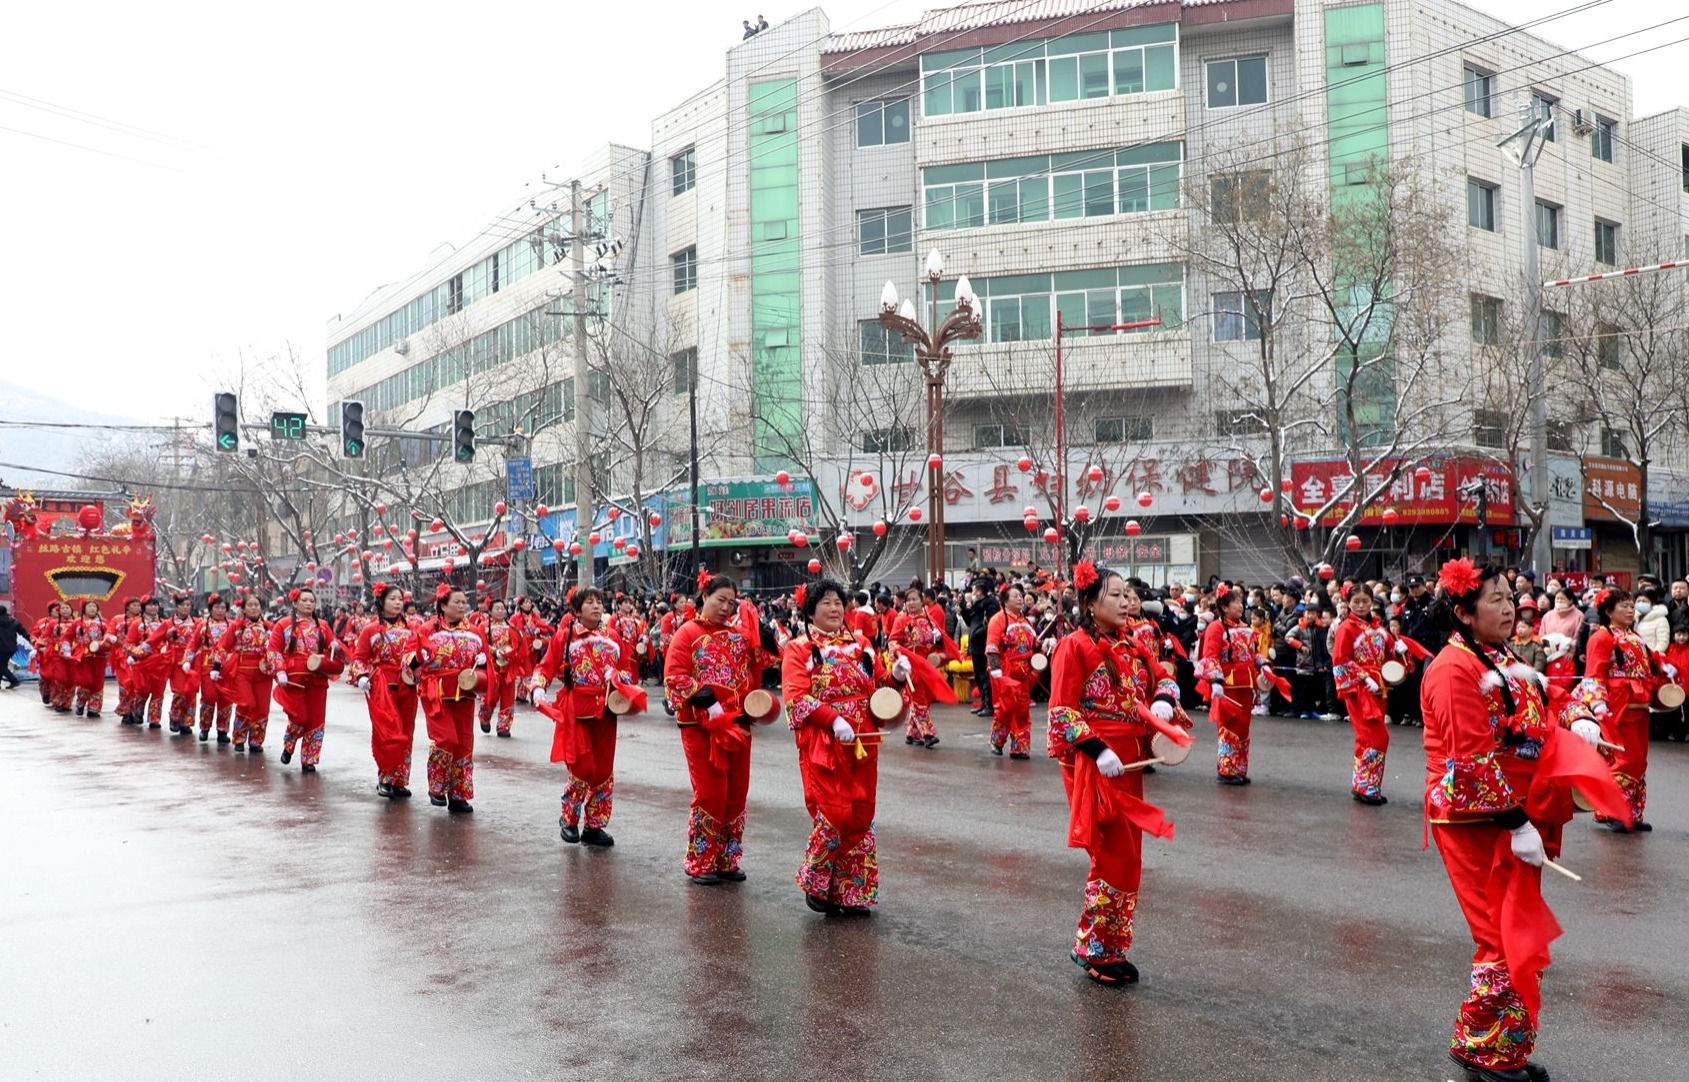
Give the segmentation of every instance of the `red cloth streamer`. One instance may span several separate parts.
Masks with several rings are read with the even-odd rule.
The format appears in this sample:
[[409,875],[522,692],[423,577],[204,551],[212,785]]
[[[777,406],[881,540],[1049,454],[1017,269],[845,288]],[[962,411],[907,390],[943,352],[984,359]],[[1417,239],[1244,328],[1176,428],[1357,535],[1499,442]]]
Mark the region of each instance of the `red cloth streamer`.
[[572,760],[574,756],[577,723],[573,706],[573,695],[565,688],[556,698],[534,704],[536,709],[554,722],[554,733],[550,756],[550,762],[564,762]]
[[278,681],[274,684],[272,695],[276,703],[281,706],[284,712],[290,719],[302,713],[304,709],[302,694],[297,683],[293,681],[290,673],[290,682],[284,685]]
[[[1098,843],[1101,823],[1123,818],[1154,836],[1170,839],[1174,836],[1174,825],[1160,808],[1130,793],[1115,779],[1105,778],[1089,756],[1079,753],[1075,757],[1072,779],[1068,841],[1069,847],[1088,849]],[[1123,722],[1090,719],[1092,733],[1110,746],[1118,756],[1125,750],[1124,758],[1132,758],[1141,739],[1135,728]]]
[[[1136,713],[1146,726],[1167,737],[1180,747],[1190,747],[1193,743],[1193,738],[1189,732],[1175,723],[1161,720],[1154,715],[1145,704],[1139,702]],[[1097,728],[1093,723],[1093,729]]]
[[1512,856],[1508,832],[1497,831],[1497,853],[1493,863],[1488,896],[1501,898],[1499,921],[1503,952],[1516,990],[1528,1012],[1534,1028],[1541,1003],[1540,976],[1551,960],[1549,945],[1562,934],[1562,929],[1541,895],[1540,872]]
[[638,684],[627,680],[625,674],[618,671],[612,677],[614,688],[629,700],[632,705],[632,713],[643,713],[648,707],[648,695],[646,690]]
[[1265,676],[1276,690],[1287,700],[1293,699],[1293,693],[1290,683],[1282,676],[1268,668],[1261,668],[1260,672]]
[[908,660],[911,668],[910,679],[912,683],[919,684],[932,701],[955,705],[959,701],[951,684],[945,677],[942,672],[925,657],[915,652],[904,651],[900,654]]
[[1631,825],[1633,820],[1629,802],[1615,781],[1605,760],[1584,741],[1567,730],[1551,728],[1541,751],[1525,800],[1525,809],[1532,818],[1547,821],[1563,820],[1554,807],[1569,797],[1570,790],[1575,787],[1599,814]]
[[370,683],[368,698],[368,708],[373,729],[378,733],[398,733],[400,729],[400,719],[397,706],[389,686],[380,673],[376,672],[369,675]]

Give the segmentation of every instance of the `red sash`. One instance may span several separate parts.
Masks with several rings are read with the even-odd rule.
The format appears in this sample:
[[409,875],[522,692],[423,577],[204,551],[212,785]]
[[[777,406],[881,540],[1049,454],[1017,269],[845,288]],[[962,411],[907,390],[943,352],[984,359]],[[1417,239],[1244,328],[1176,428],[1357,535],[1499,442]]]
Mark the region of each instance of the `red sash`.
[[[1121,780],[1104,777],[1091,758],[1082,753],[1074,756],[1068,837],[1069,847],[1089,849],[1100,843],[1100,827],[1106,823],[1124,820],[1155,836],[1170,839],[1174,836],[1174,825],[1161,809],[1128,792]],[[1093,735],[1101,739],[1125,761],[1134,761],[1144,735],[1137,726],[1122,721],[1092,718],[1089,722]]]

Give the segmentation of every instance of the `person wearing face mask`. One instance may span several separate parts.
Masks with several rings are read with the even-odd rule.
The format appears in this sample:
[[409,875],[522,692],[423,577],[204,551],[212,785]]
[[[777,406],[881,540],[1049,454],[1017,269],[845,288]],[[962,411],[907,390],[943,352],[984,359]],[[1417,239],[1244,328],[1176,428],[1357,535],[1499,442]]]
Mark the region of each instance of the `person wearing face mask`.
[[1671,635],[1668,609],[1661,603],[1657,589],[1649,585],[1637,593],[1634,604],[1636,615],[1636,631],[1655,654],[1663,654],[1670,643]]
[[289,595],[294,611],[271,627],[268,648],[269,666],[275,677],[274,697],[288,718],[280,762],[288,765],[302,740],[301,772],[315,774],[322,750],[326,718],[326,692],[329,678],[343,670],[342,647],[327,623],[316,615],[316,598],[313,590],[307,587],[293,590]]
[[1602,750],[1610,761],[1613,778],[1627,798],[1633,822],[1599,813],[1596,818],[1618,833],[1649,832],[1653,826],[1644,820],[1647,792],[1646,776],[1648,753],[1649,705],[1660,682],[1678,677],[1676,667],[1658,657],[1635,630],[1635,603],[1628,591],[1615,587],[1601,590],[1594,605],[1601,625],[1588,639],[1583,681],[1574,690],[1572,700],[1587,705],[1599,720],[1605,742],[1614,746]]
[[1038,676],[1031,667],[1031,659],[1040,646],[1034,627],[1026,615],[1027,599],[1024,587],[1012,584],[1001,589],[1002,609],[992,617],[987,630],[987,663],[992,681],[995,712],[989,738],[992,754],[999,755],[1007,742],[1010,759],[1025,760],[1030,758],[1031,731],[1030,724],[1031,689]]
[[1174,827],[1160,809],[1144,801],[1142,772],[1127,765],[1141,762],[1143,746],[1152,728],[1190,727],[1177,705],[1178,688],[1126,628],[1128,588],[1118,574],[1082,560],[1073,570],[1081,614],[1078,627],[1059,642],[1052,663],[1047,739],[1049,755],[1059,761],[1069,808],[1068,846],[1087,850],[1090,860],[1082,910],[1070,956],[1093,982],[1115,987],[1137,983],[1140,973],[1127,956],[1133,943],[1142,866],[1142,832],[1171,839]]
[[1564,636],[1576,642],[1579,638],[1584,618],[1582,612],[1577,609],[1571,593],[1563,588],[1551,593],[1551,607],[1539,617],[1538,632],[1545,637],[1552,634]]

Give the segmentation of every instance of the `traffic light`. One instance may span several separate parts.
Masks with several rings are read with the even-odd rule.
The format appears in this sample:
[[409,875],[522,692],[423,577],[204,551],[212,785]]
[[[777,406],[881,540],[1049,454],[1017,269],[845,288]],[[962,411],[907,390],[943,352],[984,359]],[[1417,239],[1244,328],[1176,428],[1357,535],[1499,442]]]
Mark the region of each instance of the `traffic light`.
[[216,450],[226,452],[235,452],[239,446],[239,425],[237,395],[223,391],[214,396],[214,434]]
[[454,457],[458,463],[471,463],[475,455],[475,436],[474,423],[475,413],[471,410],[459,410],[454,413]]
[[349,458],[362,458],[366,449],[364,418],[364,405],[361,401],[350,400],[342,402],[341,432],[343,456]]

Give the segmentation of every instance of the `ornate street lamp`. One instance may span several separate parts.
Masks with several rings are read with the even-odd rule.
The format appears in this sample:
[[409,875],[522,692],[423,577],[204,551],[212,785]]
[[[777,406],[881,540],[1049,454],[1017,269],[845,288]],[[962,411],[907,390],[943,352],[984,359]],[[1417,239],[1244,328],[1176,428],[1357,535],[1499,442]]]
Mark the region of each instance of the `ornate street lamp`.
[[900,308],[896,286],[888,280],[882,294],[879,322],[883,328],[898,333],[914,350],[916,360],[923,373],[926,389],[929,511],[928,516],[928,582],[935,586],[945,580],[944,523],[943,423],[942,416],[945,374],[952,360],[950,343],[982,336],[982,324],[978,301],[966,276],[956,279],[956,305],[941,321],[938,308],[938,286],[944,270],[944,259],[935,248],[927,257],[926,272],[931,300],[930,332],[919,324],[913,303],[905,298]]

